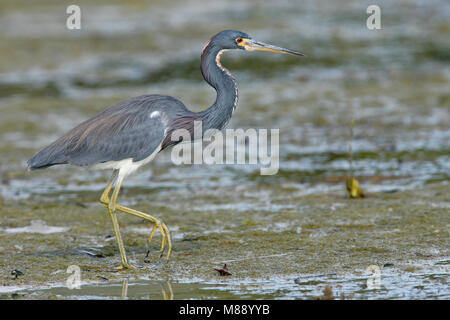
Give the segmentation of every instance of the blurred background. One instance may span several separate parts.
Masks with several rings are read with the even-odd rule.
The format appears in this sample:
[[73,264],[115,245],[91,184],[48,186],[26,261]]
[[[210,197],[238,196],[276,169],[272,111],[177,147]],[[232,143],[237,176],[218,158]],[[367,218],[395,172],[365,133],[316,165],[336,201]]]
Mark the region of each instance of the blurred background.
[[[117,102],[137,95],[159,93],[177,97],[191,110],[200,111],[212,104],[216,92],[203,81],[199,67],[201,50],[210,36],[224,29],[242,30],[259,40],[306,53],[308,58],[298,58],[276,54],[231,52],[223,56],[222,63],[236,77],[241,98],[228,128],[280,128],[280,170],[276,176],[260,176],[258,167],[242,165],[192,166],[174,166],[170,160],[170,150],[159,155],[153,163],[126,180],[122,198],[124,203],[149,202],[167,218],[178,212],[217,213],[278,213],[301,208],[300,197],[314,195],[319,200],[331,195],[341,199],[348,197],[344,182],[350,173],[350,143],[352,147],[352,171],[367,195],[389,194],[423,188],[431,183],[444,192],[450,173],[450,24],[450,3],[445,0],[351,1],[311,1],[201,0],[59,1],[1,0],[0,6],[0,199],[4,204],[43,203],[81,202],[95,208],[109,173],[62,166],[31,173],[26,171],[26,159],[79,123]],[[68,30],[66,9],[71,3],[81,6],[81,30]],[[381,9],[381,30],[367,30],[367,6],[377,4]],[[272,225],[274,229],[299,231],[298,226],[287,221],[284,225]],[[202,232],[208,229],[200,218],[188,230]],[[176,240],[183,230],[174,219]],[[252,216],[246,226],[258,223],[258,216]],[[28,212],[27,219],[46,217]],[[215,221],[214,230],[223,229],[223,223]],[[17,223],[11,214],[7,223]]]
[[[0,172],[3,182],[0,188],[3,197],[26,197],[36,194],[43,195],[63,185],[65,191],[78,189],[77,184],[88,182],[89,187],[100,174],[66,168],[31,174],[24,172],[26,160],[42,147],[51,142],[72,127],[114,103],[141,94],[160,93],[175,96],[193,110],[201,111],[213,102],[216,93],[203,80],[199,70],[199,56],[204,43],[215,33],[224,29],[240,29],[257,39],[304,52],[309,58],[301,59],[271,54],[232,52],[223,57],[223,63],[236,76],[240,91],[240,101],[229,128],[280,128],[280,171],[276,179],[277,183],[289,183],[300,192],[324,192],[341,189],[349,168],[350,125],[353,118],[353,170],[367,190],[380,191],[417,187],[430,182],[448,179],[450,169],[449,86],[450,68],[449,17],[450,7],[447,1],[380,1],[382,30],[368,30],[366,25],[368,1],[280,1],[264,4],[259,1],[127,1],[77,1],[82,13],[81,30],[69,30],[65,27],[67,7],[72,1],[3,1],[0,5],[0,109]],[[131,184],[145,188],[171,185],[177,188],[188,185],[197,188],[239,183],[244,185],[262,179],[256,167],[236,166],[196,166],[189,169],[171,166],[168,151],[150,167],[132,178]]]

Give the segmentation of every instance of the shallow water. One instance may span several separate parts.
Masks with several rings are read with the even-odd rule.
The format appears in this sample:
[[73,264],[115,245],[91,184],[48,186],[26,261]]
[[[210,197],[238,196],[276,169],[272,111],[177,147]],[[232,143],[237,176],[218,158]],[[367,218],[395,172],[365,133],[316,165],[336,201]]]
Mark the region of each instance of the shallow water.
[[154,299],[158,300],[183,299],[448,299],[448,261],[433,261],[429,266],[434,273],[403,273],[388,266],[380,270],[379,277],[370,269],[361,275],[346,275],[330,274],[302,275],[296,278],[289,276],[267,278],[263,279],[259,278],[254,279],[248,278],[235,280],[231,277],[219,277],[215,280],[195,279],[182,279],[161,281],[145,279],[132,280],[125,278],[121,281],[110,281],[105,277],[95,281],[66,285],[58,285],[29,289],[17,287],[0,287],[0,294],[5,295],[9,292],[14,292],[14,298],[41,299],[45,298],[58,299]]
[[[5,281],[1,287],[9,299],[11,292],[24,292],[24,298],[55,296],[59,298],[120,298],[124,275],[102,271],[109,283],[95,283],[97,274],[85,273],[88,282],[79,290],[63,289],[67,266],[74,264],[90,267],[99,264],[108,269],[118,263],[118,255],[107,216],[97,200],[106,184],[108,173],[75,168],[56,168],[30,173],[25,170],[27,158],[77,124],[114,103],[144,93],[162,93],[175,96],[195,111],[203,110],[214,101],[214,91],[204,83],[199,70],[200,49],[213,32],[229,28],[240,29],[261,40],[307,53],[307,59],[261,53],[228,53],[221,61],[238,80],[240,99],[229,128],[280,128],[280,169],[276,176],[260,176],[259,165],[173,166],[169,150],[160,154],[154,162],[126,180],[120,199],[123,204],[141,209],[162,218],[171,229],[174,240],[174,256],[168,264],[151,263],[144,271],[133,273],[128,282],[128,298],[160,298],[168,275],[175,298],[318,298],[329,285],[335,298],[391,299],[449,298],[448,273],[449,242],[450,110],[450,44],[448,40],[450,6],[444,0],[396,2],[380,1],[383,30],[369,31],[365,25],[367,2],[355,1],[278,1],[269,5],[253,1],[135,1],[125,6],[119,1],[79,1],[83,17],[81,31],[69,31],[64,26],[66,2],[41,1],[39,5],[25,1],[1,1],[0,10],[0,265]],[[135,264],[141,264],[146,251],[145,237],[152,226],[133,218],[120,217],[126,245]],[[394,262],[395,268],[382,268],[381,290],[366,290],[366,267]],[[349,201],[345,188],[346,178],[353,173],[368,198]],[[230,261],[234,276],[227,280],[215,277],[214,267],[219,267],[221,261]],[[91,257],[81,252],[92,250],[103,251],[104,258]],[[279,258],[256,259],[244,264],[241,257],[274,256]],[[16,268],[25,272],[15,280],[9,273]],[[316,274],[337,274],[314,281]],[[298,285],[294,280],[303,276],[307,278]]]

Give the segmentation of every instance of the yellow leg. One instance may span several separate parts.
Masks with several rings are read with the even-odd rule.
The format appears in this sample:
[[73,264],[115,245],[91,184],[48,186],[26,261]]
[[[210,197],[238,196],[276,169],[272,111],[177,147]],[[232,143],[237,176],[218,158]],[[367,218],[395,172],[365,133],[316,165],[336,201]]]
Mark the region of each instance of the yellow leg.
[[118,176],[118,170],[114,170],[113,174],[111,178],[100,199],[100,203],[101,203],[107,207],[110,201],[109,198],[109,194]]
[[[116,209],[116,203],[121,184],[121,179],[118,179],[118,172],[119,171],[115,170],[111,179],[104,191],[99,201],[106,206],[107,206],[109,215],[111,220],[116,238],[118,245],[121,258],[122,265],[116,269],[135,269],[137,268],[128,263],[125,249],[122,238],[120,232],[117,216]],[[109,198],[109,194],[112,188],[112,187],[116,182],[116,186],[113,192],[111,201]]]
[[[123,179],[118,179],[118,170],[115,170],[111,179],[104,191],[99,201],[107,207],[112,221],[122,260],[122,268],[135,268],[127,262],[125,250],[120,234],[116,213],[116,210],[131,214],[155,223],[148,239],[150,243],[156,230],[159,229],[162,236],[162,240],[160,252],[161,257],[167,245],[168,246],[167,259],[169,258],[172,248],[170,233],[166,225],[158,219],[146,213],[122,206],[117,204],[117,200]],[[111,200],[109,198],[109,194],[114,184],[116,184]]]

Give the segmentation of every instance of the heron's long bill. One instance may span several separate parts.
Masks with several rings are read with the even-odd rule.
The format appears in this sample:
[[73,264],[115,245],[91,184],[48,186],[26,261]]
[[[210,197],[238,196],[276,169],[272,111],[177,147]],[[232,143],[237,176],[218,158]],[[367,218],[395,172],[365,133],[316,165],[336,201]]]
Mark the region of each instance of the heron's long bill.
[[297,55],[301,56],[305,56],[305,54],[287,49],[275,46],[261,42],[253,40],[254,39],[244,39],[244,44],[243,44],[246,50],[255,50],[273,52],[287,54]]

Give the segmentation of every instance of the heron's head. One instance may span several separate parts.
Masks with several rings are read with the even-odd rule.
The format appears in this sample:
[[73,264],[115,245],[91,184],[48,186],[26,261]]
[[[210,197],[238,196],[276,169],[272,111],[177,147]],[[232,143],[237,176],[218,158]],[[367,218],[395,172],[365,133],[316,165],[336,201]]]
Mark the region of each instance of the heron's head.
[[250,51],[256,50],[263,51],[273,52],[303,56],[305,55],[302,53],[279,47],[268,44],[263,42],[257,41],[253,39],[247,34],[243,32],[239,31],[231,30],[225,30],[220,32],[211,38],[210,43],[223,49],[238,49]]

